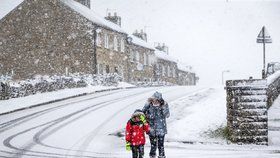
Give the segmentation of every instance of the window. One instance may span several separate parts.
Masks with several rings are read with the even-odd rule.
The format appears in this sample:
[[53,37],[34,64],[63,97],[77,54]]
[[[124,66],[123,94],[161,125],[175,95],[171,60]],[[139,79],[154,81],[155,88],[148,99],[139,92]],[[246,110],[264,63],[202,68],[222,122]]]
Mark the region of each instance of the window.
[[109,65],[106,65],[106,73],[110,73]]
[[176,77],[176,70],[174,66],[173,71],[173,77]]
[[135,54],[136,62],[139,62],[140,60],[140,56],[138,51],[136,51]]
[[157,64],[156,65],[156,74],[159,76],[161,73],[162,69],[161,65]]
[[168,64],[167,69],[167,76],[170,77],[170,66]]
[[69,72],[68,67],[65,67],[65,75],[68,76],[69,74]]
[[96,41],[97,46],[101,46],[101,42],[102,44],[101,39],[101,35],[102,34],[98,33],[97,32]]
[[125,51],[125,47],[124,40],[125,39],[121,38],[120,46],[121,48],[121,52],[124,52]]
[[109,49],[109,39],[108,34],[105,34],[104,37],[104,47],[108,49]]
[[152,66],[153,63],[154,65],[155,59],[154,55],[149,55],[149,60],[148,61],[150,66]]
[[123,77],[124,76],[123,71],[123,66],[118,66],[118,74]]
[[114,50],[117,51],[118,51],[118,41],[116,36],[114,36]]
[[146,64],[144,65],[150,65],[149,56],[148,54],[144,54],[146,55]]
[[103,65],[102,64],[98,64],[98,69],[97,67],[98,73],[99,74],[103,74]]
[[144,63],[142,64],[147,65],[147,57],[145,52],[143,55],[144,59]]
[[162,76],[165,76],[165,67],[166,66],[162,65]]
[[130,50],[130,61],[133,62],[134,62],[134,54],[133,50]]

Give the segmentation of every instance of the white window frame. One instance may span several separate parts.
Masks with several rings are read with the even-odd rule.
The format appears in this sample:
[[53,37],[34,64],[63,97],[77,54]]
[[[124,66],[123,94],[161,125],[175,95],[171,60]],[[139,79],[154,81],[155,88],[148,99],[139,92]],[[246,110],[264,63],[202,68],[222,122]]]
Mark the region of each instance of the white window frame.
[[167,69],[167,76],[170,77],[170,66],[168,64]]
[[125,45],[124,40],[125,39],[121,38],[120,46],[121,50],[121,52],[125,52]]
[[98,33],[96,35],[96,42],[97,46],[101,47],[101,42],[102,44],[101,39],[101,35],[102,34]]
[[162,76],[165,76],[165,67],[166,66],[162,65]]
[[140,55],[138,51],[135,51],[135,59],[138,64],[140,61]]
[[172,70],[173,70],[171,65],[169,68],[169,76],[172,77],[173,77]]
[[132,50],[130,50],[130,61],[133,62],[134,62],[134,51]]
[[150,56],[147,52],[146,55],[146,65],[150,65],[150,59],[149,58]]
[[104,69],[103,64],[98,64],[98,74],[103,74],[104,73]]
[[117,51],[118,51],[118,40],[116,34],[114,37],[114,44],[113,42],[114,46],[114,50]]
[[147,65],[147,54],[145,53],[143,53],[143,57],[144,61],[143,60],[143,65]]
[[109,49],[109,37],[107,33],[105,34],[104,35],[104,47],[108,49]]

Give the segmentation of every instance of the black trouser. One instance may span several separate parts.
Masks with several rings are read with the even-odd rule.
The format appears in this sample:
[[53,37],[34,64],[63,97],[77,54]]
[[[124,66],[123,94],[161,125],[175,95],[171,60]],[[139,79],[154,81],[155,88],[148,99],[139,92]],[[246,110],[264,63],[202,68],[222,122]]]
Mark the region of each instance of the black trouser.
[[132,152],[132,157],[135,158],[143,158],[144,156],[144,145],[140,145],[136,146],[131,146]]
[[150,156],[156,156],[156,151],[158,146],[159,153],[159,156],[165,156],[164,147],[164,135],[162,136],[149,136],[151,145]]

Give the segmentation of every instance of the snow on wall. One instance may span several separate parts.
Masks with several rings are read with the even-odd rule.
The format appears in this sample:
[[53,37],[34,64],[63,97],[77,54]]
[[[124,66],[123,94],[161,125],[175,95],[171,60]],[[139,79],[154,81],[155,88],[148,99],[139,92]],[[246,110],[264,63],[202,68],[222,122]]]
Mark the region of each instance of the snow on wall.
[[267,78],[267,84],[269,85],[273,83],[276,79],[280,78],[280,71],[278,71],[268,77]]
[[1,0],[0,3],[0,21],[3,18],[14,9],[24,1],[25,0]]

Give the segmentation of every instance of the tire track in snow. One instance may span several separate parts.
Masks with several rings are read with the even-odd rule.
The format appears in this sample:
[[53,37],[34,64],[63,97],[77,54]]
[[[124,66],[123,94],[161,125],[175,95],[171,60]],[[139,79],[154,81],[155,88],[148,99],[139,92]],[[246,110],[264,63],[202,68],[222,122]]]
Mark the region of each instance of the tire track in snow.
[[[26,152],[32,152],[37,153],[50,155],[51,154],[58,155],[62,156],[62,154],[51,153],[43,152],[39,152],[28,150],[29,149],[35,145],[37,144],[33,142],[26,145],[25,146],[24,148],[18,148],[12,145],[11,146],[11,141],[16,137],[20,135],[24,134],[30,131],[46,125],[51,124],[51,126],[52,126],[61,122],[77,114],[94,107],[98,105],[102,105],[106,103],[113,102],[117,100],[123,99],[124,98],[128,98],[132,96],[138,95],[142,93],[143,93],[143,91],[141,91],[140,93],[132,94],[134,95],[129,95],[125,97],[115,99],[107,101],[97,104],[91,106],[75,112],[65,116],[49,122],[33,127],[16,134],[11,136],[4,140],[3,144],[7,147],[8,147],[15,150],[20,151],[16,153],[15,156],[18,157],[24,156]],[[149,90],[144,91],[145,92],[151,91],[151,89]],[[108,105],[110,105],[109,103]]]
[[[0,133],[1,133],[14,127],[23,123],[28,122],[28,121],[48,113],[61,108],[78,103],[91,100],[98,98],[99,98],[110,95],[117,93],[119,93],[118,91],[116,92],[108,93],[103,95],[89,98],[76,101],[75,101],[68,103],[64,104],[54,107],[42,110],[38,112],[34,112],[34,113],[23,116],[0,124]],[[34,108],[36,108],[35,106]]]
[[[125,109],[133,105],[135,104],[133,103],[137,103],[143,100],[144,99],[140,99],[134,102],[130,105],[129,106],[125,106],[125,107],[116,112],[107,119],[100,125],[94,130],[91,133],[90,131],[90,136],[88,136],[85,142],[80,146],[78,151],[83,151],[84,148],[85,150],[94,139],[100,130],[107,124],[112,120],[113,120],[116,115]],[[185,93],[181,96],[179,97],[177,97],[169,101],[171,102],[177,99],[182,97],[183,96],[185,96],[191,94],[195,92],[198,92],[206,88],[201,88],[203,89],[200,89]],[[103,153],[93,152],[100,155],[116,155],[116,153]],[[175,91],[176,89],[174,90],[170,90],[162,93],[167,93]],[[84,155],[81,153],[77,154],[80,155]]]

